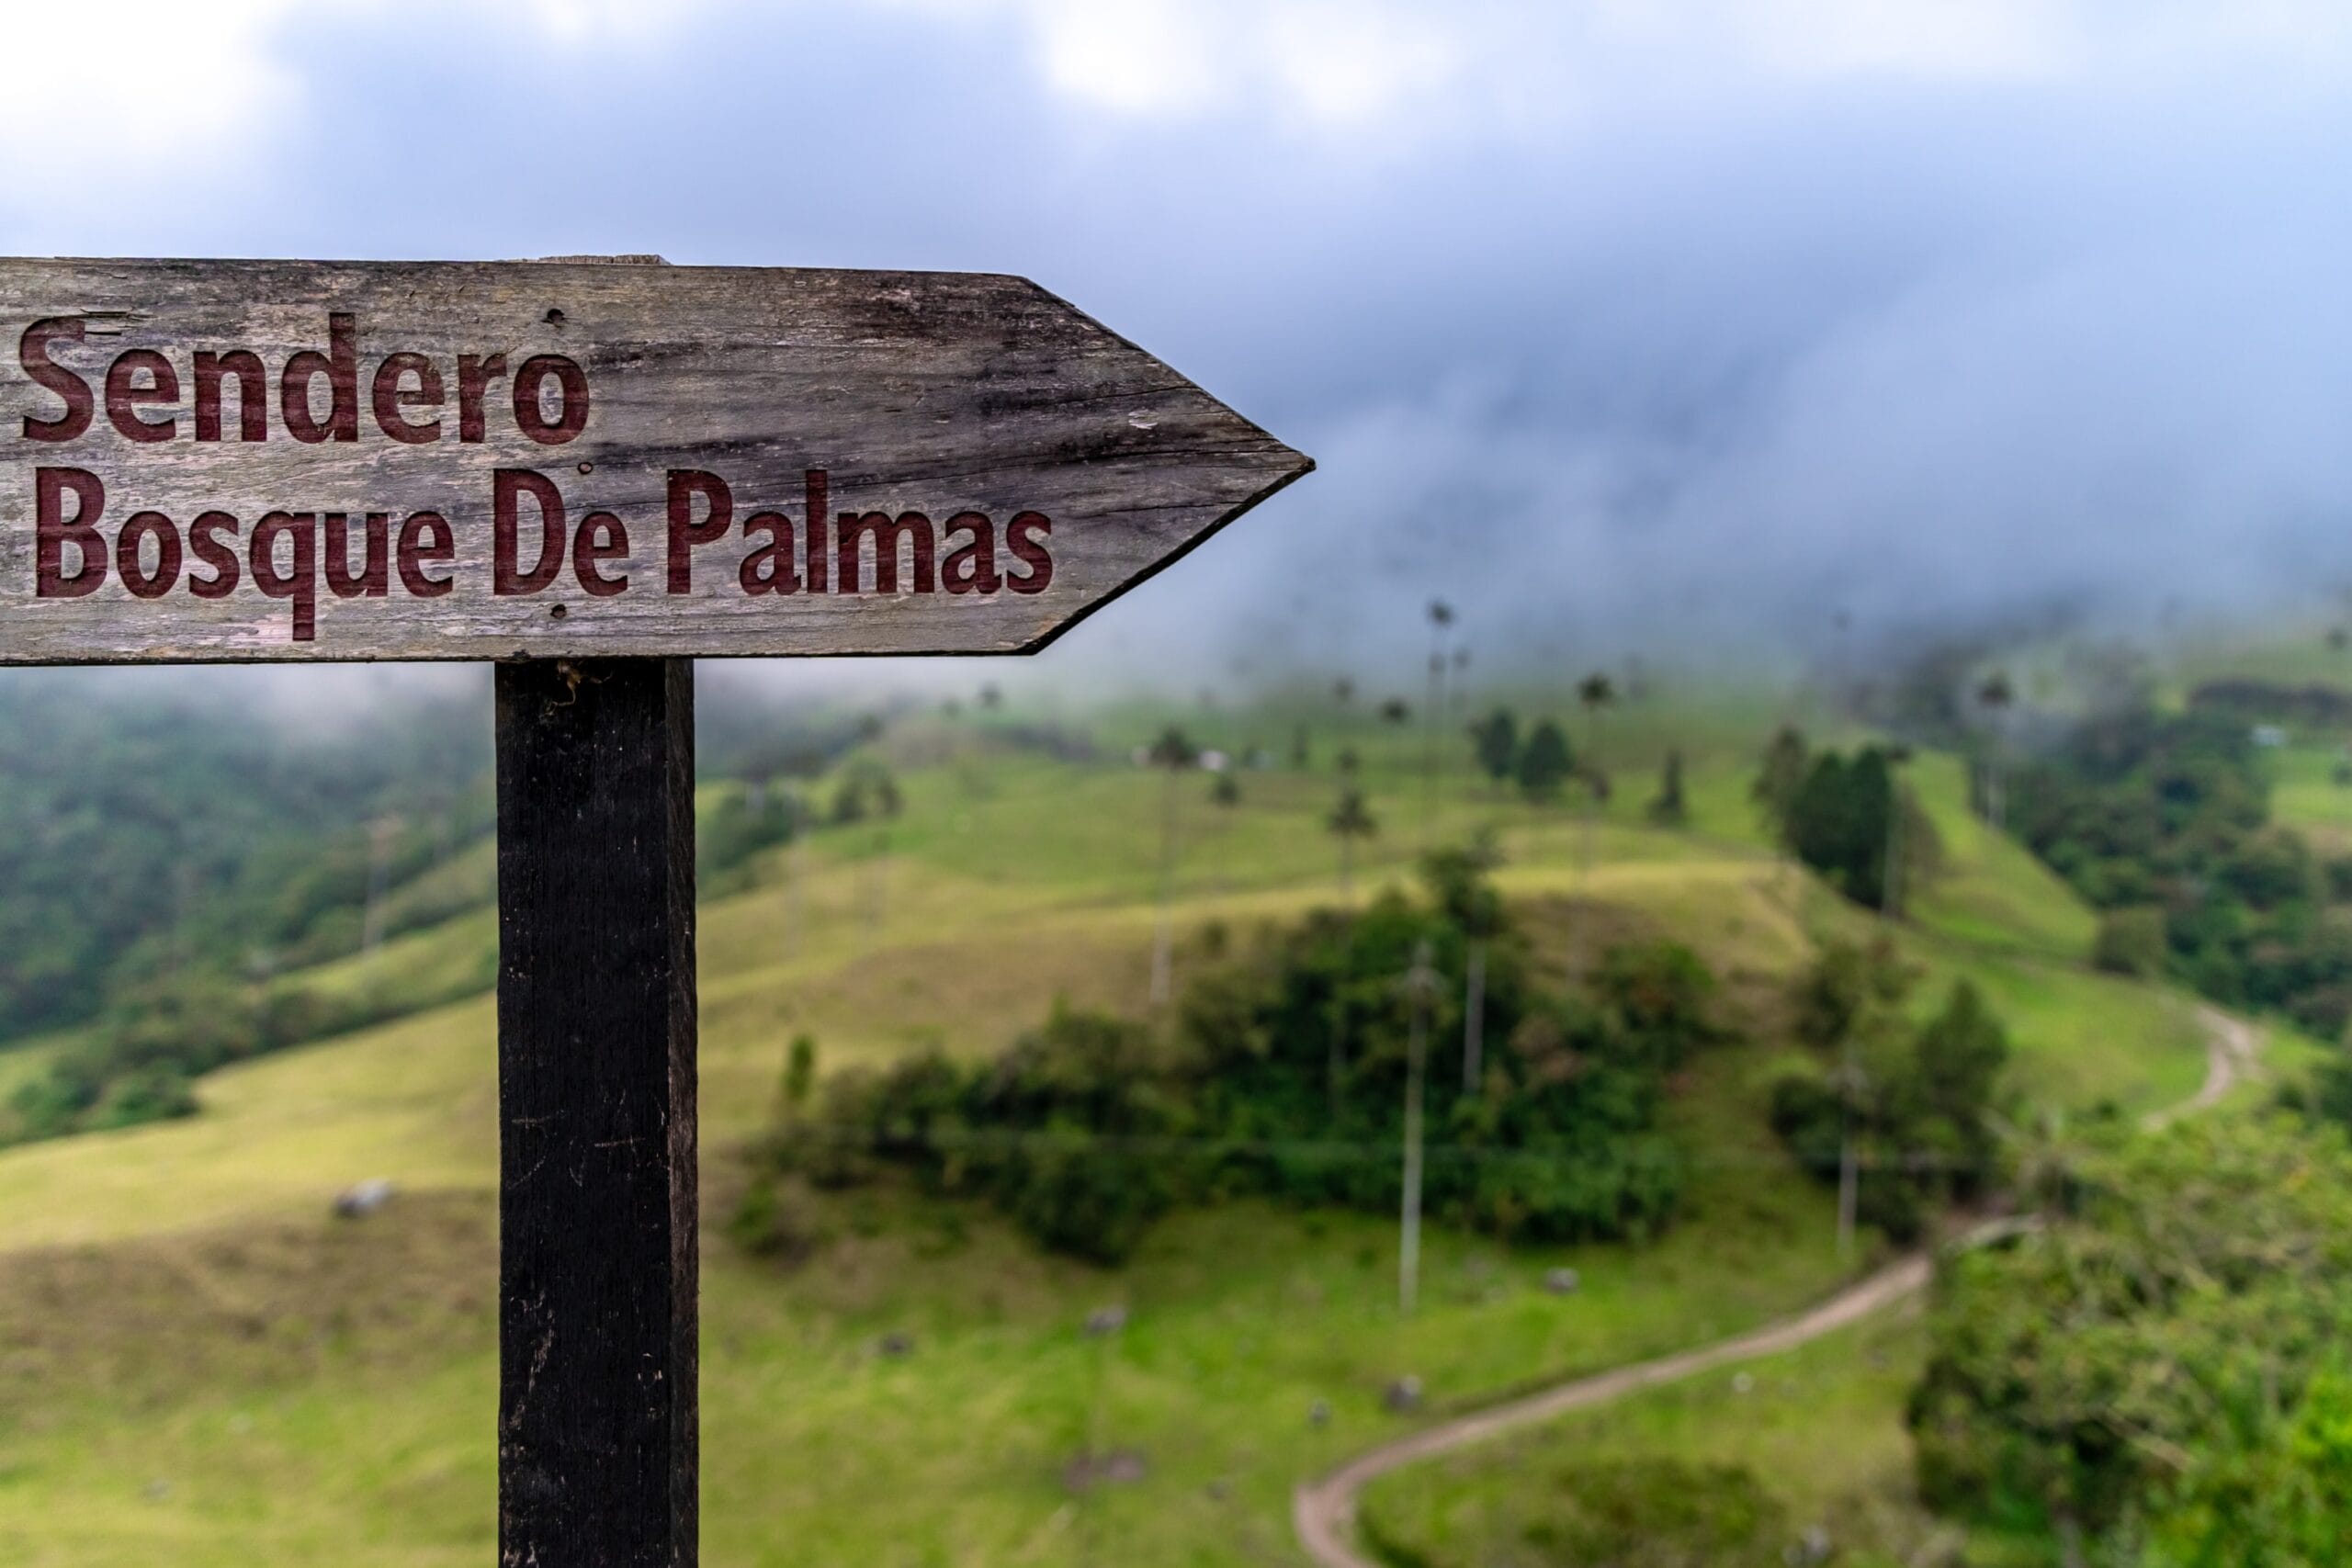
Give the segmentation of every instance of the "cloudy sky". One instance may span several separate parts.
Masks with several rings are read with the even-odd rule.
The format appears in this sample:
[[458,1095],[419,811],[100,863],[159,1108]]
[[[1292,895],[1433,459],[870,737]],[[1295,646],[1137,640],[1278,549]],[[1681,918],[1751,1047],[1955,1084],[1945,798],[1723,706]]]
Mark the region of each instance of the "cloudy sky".
[[871,0],[863,4],[215,0],[82,7],[0,0],[16,71],[0,109],[0,246],[14,254],[474,257],[655,251],[677,262],[1015,270],[1073,299],[1319,459],[1322,470],[1047,654],[1047,667],[1238,669],[1410,655],[1427,596],[1455,599],[1481,646],[1547,660],[1807,637],[1836,608],[1863,626],[1952,625],[2064,608],[2143,627],[2167,600],[2237,612],[2312,602],[2352,572],[2352,7],[2314,4],[1964,0]]

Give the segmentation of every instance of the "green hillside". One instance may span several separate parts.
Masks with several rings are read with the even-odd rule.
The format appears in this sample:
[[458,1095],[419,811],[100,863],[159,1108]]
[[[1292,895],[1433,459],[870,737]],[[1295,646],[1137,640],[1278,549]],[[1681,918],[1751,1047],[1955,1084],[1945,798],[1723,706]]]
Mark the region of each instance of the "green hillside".
[[[1766,852],[1746,790],[1765,718],[1634,709],[1602,737],[1619,787],[1589,831],[1574,806],[1534,807],[1451,766],[1425,829],[1419,732],[1365,716],[1316,718],[1311,772],[1280,765],[1297,719],[1273,706],[1185,721],[1239,753],[1255,739],[1277,765],[1241,772],[1238,805],[1214,805],[1202,774],[1179,774],[1178,976],[1214,945],[1338,899],[1334,752],[1351,746],[1381,829],[1361,855],[1356,897],[1408,874],[1417,846],[1497,827],[1507,858],[1499,881],[1551,966],[1582,940],[1671,933],[1718,971],[1741,1042],[1702,1057],[1668,1111],[1694,1170],[1681,1221],[1650,1244],[1521,1250],[1438,1228],[1428,1240],[1420,1314],[1396,1317],[1394,1222],[1238,1202],[1179,1213],[1116,1270],[1043,1256],[978,1207],[865,1190],[825,1200],[819,1261],[791,1271],[743,1257],[724,1235],[747,1142],[771,1122],[790,1034],[812,1032],[827,1072],[927,1048],[994,1053],[1059,998],[1132,1012],[1146,1001],[1165,778],[1126,760],[1168,716],[1141,709],[1104,716],[1093,761],[1054,759],[983,723],[910,722],[876,743],[906,801],[900,816],[827,828],[755,859],[746,890],[705,905],[701,929],[706,1229],[704,1511],[707,1560],[741,1564],[1295,1562],[1286,1507],[1292,1485],[1412,1421],[1534,1382],[1718,1337],[1816,1299],[1861,1263],[1836,1257],[1831,1196],[1797,1171],[1764,1120],[1770,1081],[1788,1062],[1781,993],[1819,939],[1875,924]],[[206,1076],[194,1118],[0,1151],[0,1364],[21,1396],[0,1407],[0,1558],[39,1563],[479,1562],[492,1535],[496,1128],[491,1002],[481,996]],[[2083,971],[2091,920],[2054,878],[1967,819],[1956,764],[1930,756],[1915,767],[1948,862],[1902,942],[1935,979],[1975,978],[2010,1026],[2019,1092],[2055,1103],[2148,1108],[2185,1097],[2203,1077],[2204,1045],[2190,1011],[2170,994]],[[477,910],[279,982],[332,992],[431,998],[486,978],[492,924]],[[1690,825],[1651,827],[1643,810],[1668,736],[1687,751]],[[389,1209],[359,1223],[326,1217],[337,1189],[380,1176],[401,1189]],[[1078,1461],[1114,1450],[1139,1458],[1140,1477],[1099,1482]],[[1420,1413],[1388,1414],[1382,1390],[1407,1373],[1424,1382]],[[1116,1303],[1130,1314],[1116,1335],[1085,1336],[1088,1314]],[[1547,1292],[1546,1270],[1577,1268],[1574,1296]]]

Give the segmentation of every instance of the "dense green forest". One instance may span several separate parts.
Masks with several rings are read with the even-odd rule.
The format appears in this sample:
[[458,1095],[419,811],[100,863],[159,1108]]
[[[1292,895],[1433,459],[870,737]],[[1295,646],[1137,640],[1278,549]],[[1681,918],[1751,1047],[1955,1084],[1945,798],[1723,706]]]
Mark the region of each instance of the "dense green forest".
[[401,704],[398,712],[337,717],[309,735],[298,724],[267,722],[180,689],[116,688],[89,674],[74,681],[0,679],[0,880],[11,896],[0,903],[0,1040],[87,1021],[126,983],[196,967],[249,974],[298,964],[356,946],[368,888],[403,880],[487,832],[490,822],[488,727],[463,704]]
[[2103,913],[2097,953],[2101,965],[2123,973],[2174,976],[2225,1005],[2279,1011],[2321,1038],[2336,1038],[2352,1014],[2352,930],[2333,909],[2352,889],[2352,862],[2323,858],[2299,833],[2270,819],[2270,784],[2251,714],[2234,687],[2232,701],[2203,700],[2174,714],[2140,703],[2087,717],[2048,750],[2015,767],[1999,785],[2000,812],[2009,829]]
[[1992,1528],[2072,1542],[2073,1560],[2154,1567],[2322,1568],[2352,1553],[2352,1386],[2342,1351],[2352,1316],[2352,1155],[2339,1133],[2280,1118],[2188,1123],[2156,1138],[2113,1135],[2040,1149],[2031,1163],[2047,1228],[2029,1244],[1965,1257],[1951,1266],[1932,1314],[1928,1369],[1910,1404],[1923,1494],[1931,1504]]
[[[396,995],[300,986],[288,977],[489,905],[495,894],[491,737],[486,700],[426,694],[325,715],[308,705],[264,719],[200,687],[85,676],[74,682],[0,680],[0,1045],[40,1033],[72,1031],[45,1069],[0,1105],[0,1143],[153,1120],[193,1111],[192,1079],[222,1065],[488,988],[495,978],[493,950]],[[721,685],[699,719],[703,772],[746,781],[707,803],[697,847],[706,889],[726,891],[751,855],[783,840],[811,809],[782,780],[817,773],[876,731],[871,715],[780,705]]]

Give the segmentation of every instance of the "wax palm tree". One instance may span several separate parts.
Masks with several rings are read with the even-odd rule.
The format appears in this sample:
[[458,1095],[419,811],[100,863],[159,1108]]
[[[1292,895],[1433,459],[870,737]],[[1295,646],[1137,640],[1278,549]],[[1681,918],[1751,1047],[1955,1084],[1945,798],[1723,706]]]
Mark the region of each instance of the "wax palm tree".
[[1587,716],[1587,747],[1582,764],[1587,786],[1579,837],[1577,900],[1571,906],[1569,966],[1571,973],[1581,973],[1583,914],[1595,852],[1598,810],[1608,791],[1607,776],[1601,766],[1600,739],[1602,714],[1616,702],[1615,685],[1605,672],[1594,671],[1577,682],[1577,696]]
[[1343,789],[1338,803],[1327,819],[1326,827],[1340,841],[1340,875],[1342,897],[1351,903],[1353,897],[1353,865],[1356,840],[1374,837],[1378,830],[1377,821],[1369,811],[1362,790],[1351,785]]
[[1410,1317],[1417,1303],[1423,1158],[1423,1114],[1430,1010],[1439,978],[1431,964],[1431,943],[1425,936],[1417,944],[1411,967],[1399,982],[1410,1010],[1403,1139],[1402,1198],[1400,1220],[1399,1287],[1400,1315]]
[[1149,999],[1153,1006],[1164,1005],[1170,998],[1172,984],[1172,897],[1177,836],[1179,776],[1197,764],[1199,750],[1181,728],[1171,725],[1155,740],[1148,753],[1148,761],[1164,772],[1160,868]]
[[1909,747],[1896,742],[1881,749],[1887,763],[1888,796],[1885,855],[1880,902],[1882,912],[1890,919],[1900,919],[1903,912],[1903,877],[1906,870],[1904,855],[1904,837],[1906,822],[1906,799],[1900,767],[1913,757]]
[[1861,1062],[1856,1030],[1849,1030],[1841,1045],[1840,1061],[1828,1078],[1840,1108],[1840,1152],[1837,1222],[1837,1253],[1841,1261],[1849,1258],[1853,1249],[1859,1206],[1860,1140],[1867,1120],[1872,1084]]
[[1996,669],[1979,684],[1974,694],[1976,703],[1986,715],[1990,730],[1985,763],[1984,819],[1997,830],[2005,827],[2006,813],[2005,783],[2002,768],[2007,714],[2014,699],[2014,691],[2007,673]]
[[1432,834],[1437,790],[1438,759],[1438,737],[1446,708],[1447,635],[1456,617],[1453,609],[1443,599],[1432,600],[1426,610],[1433,634],[1428,666],[1428,696],[1423,723],[1423,797],[1421,805],[1420,848],[1426,852]]
[[1491,829],[1483,829],[1464,846],[1430,852],[1423,859],[1424,875],[1436,906],[1464,935],[1463,1093],[1476,1099],[1482,1088],[1487,946],[1503,929],[1502,901],[1488,878],[1503,859]]

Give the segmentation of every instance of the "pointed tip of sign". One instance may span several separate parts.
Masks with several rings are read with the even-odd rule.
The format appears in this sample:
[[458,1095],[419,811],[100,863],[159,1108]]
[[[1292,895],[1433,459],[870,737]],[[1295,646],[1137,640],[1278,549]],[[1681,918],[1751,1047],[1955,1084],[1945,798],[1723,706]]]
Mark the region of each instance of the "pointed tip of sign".
[[1120,586],[1116,592],[1099,598],[1031,640],[1010,650],[1014,656],[1028,656],[1041,652],[1095,613],[1170,568],[1241,516],[1317,468],[1311,457],[1268,436],[1272,449],[1262,456],[1269,464],[1280,464],[1269,480],[1182,545]]

